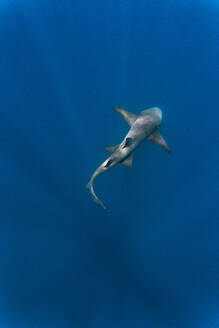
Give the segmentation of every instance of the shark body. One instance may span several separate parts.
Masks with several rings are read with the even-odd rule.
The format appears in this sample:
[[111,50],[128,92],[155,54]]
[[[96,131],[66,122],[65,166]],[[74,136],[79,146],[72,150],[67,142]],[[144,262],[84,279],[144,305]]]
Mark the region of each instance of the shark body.
[[155,107],[142,111],[138,116],[125,110],[120,108],[113,107],[113,109],[121,115],[129,125],[130,129],[125,137],[122,142],[118,145],[106,148],[107,151],[111,154],[109,158],[102,163],[96,170],[92,176],[87,186],[90,191],[94,201],[99,205],[105,209],[104,205],[96,195],[94,191],[93,184],[96,178],[101,174],[118,163],[121,163],[130,168],[132,168],[133,154],[134,150],[145,140],[147,139],[161,146],[169,153],[170,153],[169,147],[164,139],[160,134],[158,130],[162,120],[162,113],[161,108]]

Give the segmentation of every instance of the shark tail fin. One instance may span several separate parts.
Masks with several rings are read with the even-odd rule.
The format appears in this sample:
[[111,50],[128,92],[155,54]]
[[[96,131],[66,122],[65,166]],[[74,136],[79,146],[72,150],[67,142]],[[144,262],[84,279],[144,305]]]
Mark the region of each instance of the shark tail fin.
[[89,189],[93,199],[96,204],[100,206],[104,209],[106,209],[106,207],[104,205],[96,195],[93,188],[93,180],[91,179],[88,183],[86,187],[88,189]]

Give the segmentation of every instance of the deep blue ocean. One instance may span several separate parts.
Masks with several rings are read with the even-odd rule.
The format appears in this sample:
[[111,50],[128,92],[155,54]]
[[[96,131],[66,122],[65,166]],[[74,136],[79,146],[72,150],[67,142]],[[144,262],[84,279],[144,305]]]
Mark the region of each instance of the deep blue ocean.
[[[0,309],[0,328],[219,328],[219,61],[219,0],[131,0],[2,0],[0,4]],[[104,148],[120,143],[130,128],[125,121],[111,109],[113,105],[137,114],[148,107],[159,106],[164,113],[160,131],[171,149],[170,155],[153,143],[146,141],[135,152],[132,171],[119,164],[99,177],[95,184],[95,191],[107,207],[106,211],[96,205],[91,198],[86,186],[95,169],[109,156]]]

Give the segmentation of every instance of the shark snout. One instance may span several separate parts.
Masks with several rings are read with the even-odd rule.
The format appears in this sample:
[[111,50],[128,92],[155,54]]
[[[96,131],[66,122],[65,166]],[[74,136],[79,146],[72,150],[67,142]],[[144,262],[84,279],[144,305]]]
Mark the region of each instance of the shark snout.
[[160,108],[156,107],[154,109],[154,113],[157,117],[159,120],[160,122],[162,119],[162,112]]

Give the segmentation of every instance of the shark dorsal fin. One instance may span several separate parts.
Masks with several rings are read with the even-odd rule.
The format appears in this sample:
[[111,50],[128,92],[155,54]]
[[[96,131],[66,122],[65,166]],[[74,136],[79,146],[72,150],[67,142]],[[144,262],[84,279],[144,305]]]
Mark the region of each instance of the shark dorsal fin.
[[105,149],[111,154],[114,152],[115,152],[116,149],[118,149],[119,145],[115,145],[117,146],[106,147]]
[[124,158],[126,159],[120,162],[120,163],[126,166],[131,169],[132,168],[133,156],[133,152],[126,158]]
[[137,115],[136,115],[125,110],[120,108],[114,107],[113,106],[113,110],[114,110],[119,113],[130,126],[134,123],[137,118]]
[[148,138],[148,140],[152,141],[153,142],[162,147],[170,154],[170,150],[166,142],[159,132],[158,130],[154,130],[156,131],[152,133]]

